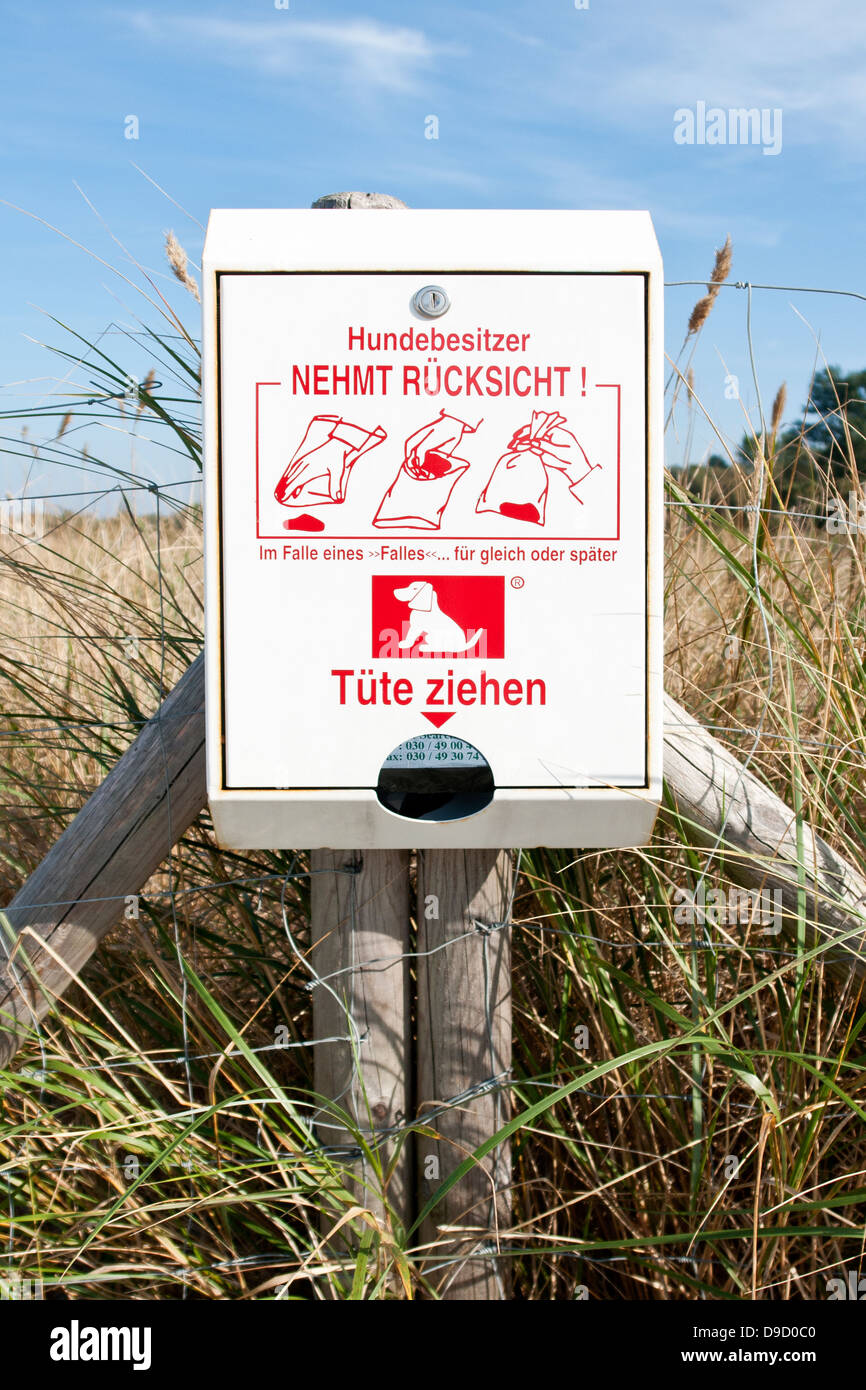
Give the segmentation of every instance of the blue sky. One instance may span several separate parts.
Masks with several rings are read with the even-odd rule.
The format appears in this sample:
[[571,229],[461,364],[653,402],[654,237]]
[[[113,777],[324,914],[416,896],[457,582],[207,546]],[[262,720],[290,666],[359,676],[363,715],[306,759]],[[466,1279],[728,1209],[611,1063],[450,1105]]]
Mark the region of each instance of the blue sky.
[[[118,265],[124,257],[110,233],[154,273],[195,332],[198,307],[165,273],[161,237],[172,226],[196,262],[210,206],[304,206],[321,193],[348,188],[390,191],[417,207],[650,208],[670,281],[707,276],[715,249],[729,233],[734,245],[733,280],[866,291],[863,244],[866,6],[853,0],[615,0],[503,0],[490,5],[290,0],[286,10],[269,0],[156,0],[141,4],[7,3],[0,4],[1,195]],[[102,266],[43,225],[0,204],[0,254],[5,273],[0,314],[0,377],[7,407],[45,398],[58,367],[30,338],[61,341],[42,309],[89,337],[130,318],[135,296]],[[787,380],[791,415],[801,405],[818,353],[848,369],[866,366],[866,303],[832,296],[755,292],[752,328],[764,401]],[[696,385],[704,405],[723,430],[736,439],[755,400],[746,351],[744,292],[723,293],[695,354]],[[782,149],[773,156],[757,145],[676,143],[674,112],[700,104],[781,111]],[[697,289],[667,291],[668,351],[677,353]],[[712,434],[701,424],[690,441],[671,439],[670,458],[699,457],[712,445]],[[162,477],[176,465],[145,451],[138,463]],[[726,371],[738,376],[742,401],[726,399]],[[173,207],[134,166],[138,165],[192,215]],[[430,115],[438,117],[439,139],[424,138]],[[138,140],[126,139],[130,115],[138,119]],[[6,463],[5,491],[18,485]]]

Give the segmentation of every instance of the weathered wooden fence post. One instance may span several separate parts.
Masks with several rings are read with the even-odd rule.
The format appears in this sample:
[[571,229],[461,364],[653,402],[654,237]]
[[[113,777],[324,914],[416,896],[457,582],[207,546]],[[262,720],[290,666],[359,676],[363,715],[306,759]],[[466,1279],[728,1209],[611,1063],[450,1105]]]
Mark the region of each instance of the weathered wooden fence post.
[[[382,1135],[407,1123],[413,1090],[408,953],[410,916],[408,851],[321,850],[312,853],[311,932],[311,965],[325,983],[314,986],[313,1005],[314,1035],[318,1038],[348,1036],[348,1030],[357,1030],[357,1041],[319,1044],[315,1052],[315,1085],[317,1093],[350,1116],[357,1133],[342,1127],[328,1110],[318,1118],[319,1140],[329,1148],[357,1150],[360,1134],[376,1152],[384,1170],[389,1164],[392,1147]],[[364,1154],[355,1159],[359,1202],[383,1220],[387,1206],[396,1218],[406,1223],[411,1215],[412,1169],[404,1153],[394,1167],[384,1193],[373,1165]],[[340,193],[319,198],[312,206],[327,210],[389,210],[406,206],[388,194]]]
[[54,1007],[110,928],[123,919],[125,902],[138,893],[206,805],[204,702],[205,689],[203,657],[196,658],[158,710],[15,895],[0,924],[0,1067],[14,1055],[21,1037]]
[[[315,1050],[315,1088],[318,1095],[332,1101],[336,1110],[346,1112],[386,1169],[394,1147],[383,1135],[406,1124],[410,1110],[412,1085],[409,974],[409,856],[407,851],[318,851],[311,855],[311,965],[324,982],[315,984],[313,998],[314,1037],[321,1038],[345,1037],[357,1029],[356,1042],[320,1043]],[[402,1154],[383,1193],[374,1165],[362,1154],[353,1161],[358,1175],[358,1202],[383,1220],[387,1207],[400,1222],[407,1222],[411,1214],[411,1166]],[[324,1110],[317,1119],[319,1141],[328,1148],[358,1150],[358,1136],[340,1124],[334,1113]]]
[[[510,935],[505,920],[511,895],[511,855],[503,851],[427,851],[419,855],[417,1044],[413,1079],[408,958],[410,905],[407,852],[382,850],[313,852],[311,964],[341,999],[319,984],[314,991],[314,1036],[341,1036],[352,1018],[362,1041],[316,1047],[315,1090],[348,1113],[386,1164],[391,1150],[379,1133],[408,1121],[414,1090],[416,1111],[442,1138],[421,1140],[417,1185],[412,1181],[411,1146],[406,1146],[381,1201],[370,1162],[357,1157],[360,1202],[381,1218],[386,1204],[401,1219],[410,1217],[416,1193],[425,1201],[443,1176],[494,1131],[505,1115],[504,1082],[511,1068]],[[508,1223],[510,1171],[506,1147],[456,1187],[426,1226],[422,1238],[437,1245],[427,1265],[444,1264],[431,1282],[450,1299],[494,1299],[507,1297],[507,1263],[494,1254],[498,1227]],[[312,206],[325,209],[387,209],[405,206],[385,194],[339,193],[321,198]],[[356,1148],[356,1139],[326,1114],[319,1119],[319,1138],[326,1146]],[[438,1226],[471,1226],[471,1235],[455,1239]],[[478,1087],[483,1093],[442,1109],[443,1103]],[[430,899],[438,905],[435,911],[424,910]]]
[[[419,1194],[422,1206],[451,1171],[509,1118],[508,1085],[511,1069],[511,947],[509,919],[513,884],[512,854],[492,850],[424,851],[418,854],[418,990],[417,1023],[418,1078],[417,1115],[439,1138],[418,1136]],[[508,1251],[499,1241],[499,1230],[510,1225],[510,1149],[503,1144],[458,1183],[424,1223],[421,1239],[433,1247],[424,1267],[442,1299],[507,1299],[510,1285]]]

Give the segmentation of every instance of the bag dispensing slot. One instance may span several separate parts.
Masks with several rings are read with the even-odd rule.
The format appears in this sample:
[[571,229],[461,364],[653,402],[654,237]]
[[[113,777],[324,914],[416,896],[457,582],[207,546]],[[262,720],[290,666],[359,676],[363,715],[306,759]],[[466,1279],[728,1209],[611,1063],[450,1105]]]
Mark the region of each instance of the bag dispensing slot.
[[479,750],[465,740],[439,735],[424,734],[402,743],[389,754],[381,768],[376,791],[379,802],[388,810],[407,819],[430,821],[451,821],[475,815],[489,805],[493,798],[495,787],[491,768]]

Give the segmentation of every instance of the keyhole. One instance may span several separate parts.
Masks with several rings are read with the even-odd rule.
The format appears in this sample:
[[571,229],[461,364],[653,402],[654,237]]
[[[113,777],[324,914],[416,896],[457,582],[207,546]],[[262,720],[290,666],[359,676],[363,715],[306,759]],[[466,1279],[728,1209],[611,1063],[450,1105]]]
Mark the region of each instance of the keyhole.
[[413,305],[417,312],[428,319],[442,316],[450,308],[450,300],[446,291],[441,286],[427,285],[418,290],[413,297]]

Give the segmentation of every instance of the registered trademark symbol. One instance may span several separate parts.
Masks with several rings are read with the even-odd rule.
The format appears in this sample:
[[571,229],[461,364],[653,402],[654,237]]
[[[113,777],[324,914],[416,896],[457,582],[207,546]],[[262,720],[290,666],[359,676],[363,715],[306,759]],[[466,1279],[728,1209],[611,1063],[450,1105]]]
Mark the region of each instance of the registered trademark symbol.
[[511,580],[511,587],[518,590],[524,588],[525,581],[521,576],[514,576]]

